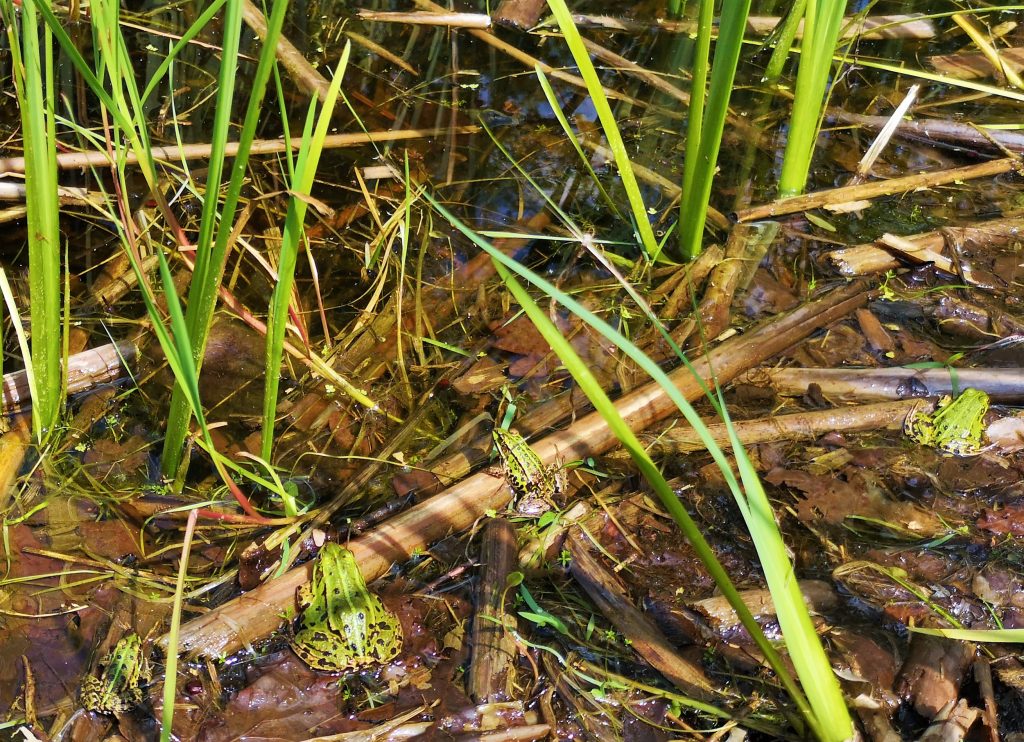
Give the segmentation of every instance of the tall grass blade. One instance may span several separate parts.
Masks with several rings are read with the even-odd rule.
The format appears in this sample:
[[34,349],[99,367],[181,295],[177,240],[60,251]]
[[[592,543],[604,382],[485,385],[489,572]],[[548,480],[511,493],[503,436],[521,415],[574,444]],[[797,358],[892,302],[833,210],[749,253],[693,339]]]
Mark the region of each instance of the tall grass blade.
[[303,238],[303,226],[308,203],[305,197],[310,195],[315,175],[349,58],[351,44],[346,43],[317,120],[315,130],[312,126],[316,100],[311,105],[295,167],[291,190],[293,194],[290,201],[282,237],[278,268],[278,279],[271,300],[267,329],[265,383],[261,452],[262,458],[269,462],[271,458],[284,339],[300,244]]
[[[247,170],[250,147],[255,137],[269,80],[275,65],[275,52],[288,5],[287,0],[274,0],[240,135],[238,152],[234,159],[222,209],[217,210],[221,171],[212,171],[208,181],[199,241],[196,247],[195,273],[190,287],[186,319],[192,341],[192,356],[197,366],[201,368],[226,259],[235,216]],[[172,398],[163,454],[162,467],[165,475],[172,476],[179,468],[190,415],[189,406],[181,391],[176,390]],[[222,65],[234,69],[237,64],[237,33],[228,34],[228,23]],[[223,120],[217,119],[213,138],[214,145],[222,149],[228,138],[229,116]],[[233,90],[226,93],[223,86],[218,95],[218,115],[223,110],[230,113],[233,97]],[[228,15],[238,12],[240,24],[241,0],[228,0]],[[224,77],[221,86],[234,83],[233,73]],[[233,39],[230,55],[226,42]],[[214,242],[214,229],[218,224],[219,228]]]
[[832,59],[835,52],[846,6],[845,0],[808,0],[804,17],[804,26],[794,100],[779,186],[779,196],[791,196],[801,193],[805,188],[819,128],[826,86],[832,71]]
[[596,71],[569,10],[564,0],[548,0],[549,5],[584,80],[611,150],[634,218],[642,246],[649,259],[656,259],[660,251],[640,189],[632,168],[631,162],[615,118]]
[[[706,105],[699,129],[699,143],[695,146],[696,156],[691,156],[691,142],[687,141],[687,158],[684,164],[684,184],[690,184],[681,195],[679,238],[681,252],[684,258],[691,259],[700,253],[711,192],[730,99],[743,41],[743,36],[750,7],[750,0],[736,0],[723,4]],[[701,0],[709,5],[713,0]]]
[[[57,182],[53,60],[50,31],[40,24],[35,2],[23,3],[20,28],[11,3],[4,1],[3,6],[13,62],[13,72],[20,108],[24,148],[29,267],[29,311],[31,330],[31,365],[35,379],[32,410],[33,429],[37,440],[42,441],[55,424],[63,406],[62,392],[63,386],[61,323],[61,255]],[[23,359],[29,367],[29,356]]]
[[185,528],[182,548],[171,613],[171,619],[168,635],[168,651],[165,667],[161,722],[160,742],[169,742],[172,738],[173,719],[174,715],[177,677],[177,659],[183,600],[192,542],[198,518],[198,509],[193,509],[189,513]]

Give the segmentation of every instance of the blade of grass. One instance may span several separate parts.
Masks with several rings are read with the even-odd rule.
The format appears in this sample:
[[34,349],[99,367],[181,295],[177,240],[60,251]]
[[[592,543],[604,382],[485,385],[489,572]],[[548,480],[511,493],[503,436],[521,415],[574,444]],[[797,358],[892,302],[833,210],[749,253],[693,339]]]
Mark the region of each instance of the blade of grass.
[[[275,68],[277,42],[280,36],[288,4],[287,0],[274,0],[253,82],[239,140],[239,149],[234,161],[219,219],[216,208],[219,179],[210,178],[207,188],[207,202],[211,203],[209,215],[204,209],[204,227],[208,216],[210,223],[205,238],[201,235],[197,248],[194,278],[189,291],[187,318],[192,340],[192,356],[199,368],[202,364],[227,255],[235,217],[247,171],[249,152],[256,133],[269,80]],[[163,472],[171,476],[180,466],[182,448],[188,429],[189,412],[186,399],[178,392],[172,399],[163,455]],[[236,66],[237,58],[225,54],[224,65]],[[215,221],[220,225],[215,242],[210,245]],[[235,4],[241,13],[241,0],[228,0],[229,4]],[[223,107],[230,110],[230,95]],[[218,112],[222,105],[218,97]],[[223,133],[226,143],[226,129]]]
[[311,104],[295,168],[288,211],[282,236],[278,270],[278,279],[272,296],[269,313],[265,359],[266,365],[261,452],[262,458],[269,462],[271,458],[284,339],[300,243],[303,238],[303,224],[315,175],[350,53],[350,41],[346,43],[314,128],[313,124],[316,98]]
[[171,613],[171,621],[168,633],[168,651],[166,660],[162,703],[161,728],[160,742],[167,742],[171,741],[176,694],[178,642],[185,584],[188,568],[191,546],[198,517],[198,510],[194,509],[189,512],[185,530]]
[[546,98],[551,109],[590,177],[597,188],[602,199],[617,217],[621,218],[621,214],[617,206],[606,190],[592,167],[590,159],[584,152],[575,132],[562,109],[555,92],[541,67],[537,64],[535,71]]
[[569,10],[564,0],[548,0],[548,4],[584,80],[611,150],[630,206],[643,249],[649,260],[656,260],[661,251],[650,223],[650,219],[623,140],[615,118],[596,71]]
[[832,71],[832,63],[846,7],[846,0],[808,0],[805,10],[803,35],[801,39],[801,52],[792,111],[779,185],[779,195],[785,197],[801,193],[805,188],[817,137],[824,103],[825,89]]
[[[696,157],[690,157],[691,143],[687,141],[687,158],[684,164],[684,184],[691,184],[681,195],[679,240],[681,253],[684,258],[691,259],[700,253],[713,180],[716,170],[723,132],[743,41],[743,36],[750,7],[750,0],[738,0],[723,4],[706,105],[699,127],[699,143],[695,145]],[[701,0],[709,3],[713,0]]]
[[31,330],[31,363],[35,378],[32,411],[33,429],[37,440],[43,441],[56,422],[62,408],[61,271],[54,98],[53,51],[49,29],[40,25],[36,5],[30,2],[22,6],[19,24],[11,5],[5,1],[4,12],[13,64],[13,75],[20,107],[24,147],[29,267],[29,311]]

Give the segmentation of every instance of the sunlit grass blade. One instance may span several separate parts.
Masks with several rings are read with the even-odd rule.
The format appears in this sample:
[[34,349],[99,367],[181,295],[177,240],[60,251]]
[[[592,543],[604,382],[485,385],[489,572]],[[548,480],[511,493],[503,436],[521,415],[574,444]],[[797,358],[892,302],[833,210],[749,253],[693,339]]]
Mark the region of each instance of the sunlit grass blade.
[[306,196],[310,195],[315,175],[350,53],[350,45],[347,41],[333,79],[313,130],[315,99],[310,108],[302,146],[297,157],[291,190],[293,194],[290,202],[283,232],[278,267],[278,279],[272,296],[269,313],[266,346],[266,365],[261,452],[262,458],[269,462],[271,458],[284,339],[288,318],[288,313],[300,245],[303,238],[303,227],[307,206]]
[[[750,0],[737,0],[723,5],[706,103],[701,119],[691,116],[691,128],[699,120],[698,143],[694,145],[688,140],[683,182],[686,186],[681,196],[678,238],[683,258],[691,259],[701,252],[706,219],[727,113],[743,42],[743,36],[750,7]],[[702,0],[702,5],[714,1]]]
[[730,462],[695,411],[663,371],[624,336],[566,294],[487,243],[427,194],[424,195],[439,213],[507,270],[523,277],[610,340],[658,382],[696,432],[718,466],[746,520],[771,589],[791,659],[798,672],[804,690],[792,679],[774,648],[764,636],[696,526],[635,437],[582,361],[572,361],[573,351],[539,308],[535,312],[526,306],[533,303],[525,291],[508,281],[510,289],[538,328],[622,442],[701,557],[744,625],[770,662],[793,701],[818,738],[836,742],[847,739],[853,731],[839,685],[816,634],[796,582],[785,545],[762,487],[740,441],[733,435],[734,453],[744,486],[737,481]]
[[[217,208],[221,173],[208,179],[200,237],[196,250],[195,271],[189,293],[187,319],[192,341],[192,355],[197,366],[201,366],[211,326],[235,217],[247,171],[249,153],[261,116],[268,83],[275,66],[275,52],[288,4],[287,0],[274,0],[256,71],[251,85],[246,112],[239,137],[238,151],[233,161],[230,178],[219,214]],[[181,392],[176,390],[172,398],[163,454],[162,468],[166,476],[173,475],[178,469],[188,428],[189,408]],[[227,141],[230,118],[215,123],[213,140],[220,148]],[[218,96],[218,114],[223,108],[230,113],[234,94],[229,91],[224,97]],[[233,67],[237,65],[237,47],[234,56],[229,56],[226,49],[221,64]],[[228,0],[229,9],[237,5],[240,14],[241,0]],[[234,82],[234,75],[224,82]]]
[[705,106],[707,98],[707,81],[714,16],[714,1],[703,0],[698,3],[697,33],[693,51],[693,59],[690,72],[692,77],[690,101],[687,113],[687,128],[683,178],[680,193],[688,193],[692,190],[699,171],[696,165],[702,138]]
[[53,427],[63,406],[62,394],[61,285],[61,256],[57,183],[53,56],[50,32],[39,23],[36,5],[30,2],[22,7],[19,24],[11,4],[4,1],[3,10],[13,64],[13,72],[20,108],[24,149],[29,263],[29,311],[31,330],[31,359],[25,354],[26,367],[32,366],[34,378],[32,417],[34,434],[40,442]]
[[775,29],[765,44],[774,44],[774,48],[762,78],[766,82],[775,83],[780,76],[791,51],[792,45],[803,18],[808,0],[796,0],[788,9],[780,28]]
[[832,73],[832,59],[835,52],[846,6],[845,0],[808,0],[805,11],[801,50],[795,93],[779,185],[779,196],[791,196],[802,192],[805,188],[818,133],[827,82]]
[[656,259],[660,251],[640,189],[632,168],[631,162],[615,118],[596,71],[568,8],[563,0],[548,0],[549,5],[584,80],[611,150],[629,203],[643,249],[649,259]]

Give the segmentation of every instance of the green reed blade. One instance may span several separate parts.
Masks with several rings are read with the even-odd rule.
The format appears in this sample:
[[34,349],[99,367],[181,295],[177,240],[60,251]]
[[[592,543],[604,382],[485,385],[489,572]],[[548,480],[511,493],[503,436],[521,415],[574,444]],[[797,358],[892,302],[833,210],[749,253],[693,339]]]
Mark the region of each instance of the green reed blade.
[[350,54],[350,42],[346,43],[314,128],[312,129],[316,100],[311,103],[301,146],[296,161],[288,211],[283,231],[278,266],[278,278],[271,300],[267,328],[265,383],[261,453],[262,458],[269,462],[271,458],[284,340],[300,244],[303,240],[304,220],[308,204],[304,196],[309,196],[330,124]]
[[[234,159],[222,209],[218,221],[217,206],[220,178],[209,177],[204,205],[203,226],[197,248],[195,272],[189,293],[187,319],[193,344],[192,353],[197,365],[201,368],[227,255],[230,238],[247,170],[249,153],[261,115],[268,82],[275,66],[275,54],[289,0],[274,0],[252,86],[239,140],[238,152]],[[189,409],[181,393],[176,389],[172,397],[162,463],[163,472],[169,476],[178,470],[188,429]],[[215,136],[213,140],[226,142],[227,128]],[[223,65],[234,67],[238,60],[225,58]],[[218,101],[218,109],[230,110],[230,96],[223,106]],[[219,223],[216,240],[211,246],[214,226]],[[229,0],[229,5],[240,4],[240,0]],[[205,211],[210,203],[210,212]]]
[[652,260],[657,258],[660,251],[640,189],[632,168],[632,164],[616,120],[595,69],[570,12],[564,0],[548,0],[548,3],[584,80],[611,150],[630,206],[644,252]]
[[[706,105],[700,124],[699,143],[695,145],[696,157],[691,156],[691,143],[687,141],[687,158],[684,164],[684,185],[690,183],[681,196],[679,237],[681,254],[690,260],[701,252],[707,211],[730,99],[740,55],[751,0],[736,0],[723,4]],[[702,4],[714,2],[712,0],[702,0]]]
[[31,331],[31,359],[26,354],[24,361],[34,378],[32,411],[33,429],[37,440],[42,441],[53,428],[63,407],[61,392],[63,386],[60,236],[57,182],[53,60],[50,31],[39,22],[36,3],[24,2],[18,21],[11,3],[4,1],[3,6],[13,64],[13,75],[20,107],[24,148],[29,267],[29,312]]
[[832,73],[832,59],[835,52],[846,6],[845,0],[808,0],[805,10],[803,33],[800,46],[801,52],[792,111],[779,185],[779,195],[785,197],[799,194],[804,191],[818,134],[826,86]]

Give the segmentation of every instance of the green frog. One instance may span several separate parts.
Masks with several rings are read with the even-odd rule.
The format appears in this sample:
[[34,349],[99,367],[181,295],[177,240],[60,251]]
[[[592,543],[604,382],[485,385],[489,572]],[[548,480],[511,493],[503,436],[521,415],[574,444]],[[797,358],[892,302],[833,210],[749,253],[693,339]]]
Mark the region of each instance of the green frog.
[[294,652],[311,668],[332,673],[349,673],[392,660],[400,653],[403,646],[403,634],[399,618],[384,606],[380,598],[368,590],[353,553],[346,548],[334,543],[326,543],[321,549],[314,568],[311,582],[298,589],[298,602],[302,612],[293,643]]
[[524,515],[536,516],[548,511],[554,506],[554,496],[563,492],[566,487],[564,472],[559,466],[545,466],[542,460],[519,433],[513,430],[495,427],[492,434],[495,448],[504,475],[516,498],[516,511]]
[[906,417],[903,428],[907,436],[917,442],[937,449],[947,455],[968,456],[979,453],[982,449],[982,437],[985,416],[989,408],[989,397],[985,392],[975,389],[965,389],[954,401],[947,394],[938,401],[935,412],[931,413],[924,412],[921,405],[915,406]]
[[151,678],[151,672],[143,651],[141,640],[137,634],[131,632],[120,639],[111,653],[100,662],[102,671],[99,677],[89,675],[82,682],[80,697],[83,706],[88,710],[103,714],[119,715],[139,705],[144,697],[140,682],[148,682]]

